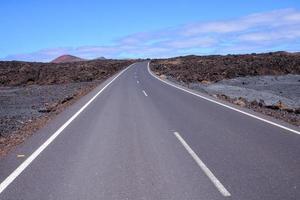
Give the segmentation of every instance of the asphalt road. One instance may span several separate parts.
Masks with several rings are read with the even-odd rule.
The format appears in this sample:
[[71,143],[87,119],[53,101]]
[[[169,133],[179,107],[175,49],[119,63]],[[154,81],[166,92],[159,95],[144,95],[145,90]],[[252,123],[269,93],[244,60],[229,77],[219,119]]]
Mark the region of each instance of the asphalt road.
[[[30,200],[53,199],[57,200],[134,199],[157,199],[200,200],[228,199],[245,200],[262,199],[267,200],[300,199],[300,140],[299,129],[292,127],[293,132],[196,96],[164,83],[150,75],[147,69],[147,62],[136,63],[118,76],[110,79],[69,108],[14,151],[0,161],[0,200]],[[16,154],[25,154],[25,158],[17,158]],[[289,126],[280,122],[270,120],[284,126]]]

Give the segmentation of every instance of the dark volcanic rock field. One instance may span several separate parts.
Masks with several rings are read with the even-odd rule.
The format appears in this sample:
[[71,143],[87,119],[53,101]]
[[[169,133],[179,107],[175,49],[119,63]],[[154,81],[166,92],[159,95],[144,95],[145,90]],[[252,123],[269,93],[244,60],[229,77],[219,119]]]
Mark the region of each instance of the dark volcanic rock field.
[[187,83],[196,82],[216,82],[225,79],[230,79],[238,77],[250,76],[271,75],[300,74],[300,53],[275,52],[273,53],[256,54],[238,55],[232,55],[222,56],[218,55],[214,56],[189,56],[166,59],[154,60],[152,62],[152,70],[160,74],[172,77],[181,82]]
[[93,61],[84,61],[65,63],[43,63],[21,62],[17,61],[7,62],[0,61],[0,86],[12,86],[39,85],[59,84],[81,82],[89,82],[89,81],[105,79],[124,67],[129,65],[133,61],[111,60],[97,60]]

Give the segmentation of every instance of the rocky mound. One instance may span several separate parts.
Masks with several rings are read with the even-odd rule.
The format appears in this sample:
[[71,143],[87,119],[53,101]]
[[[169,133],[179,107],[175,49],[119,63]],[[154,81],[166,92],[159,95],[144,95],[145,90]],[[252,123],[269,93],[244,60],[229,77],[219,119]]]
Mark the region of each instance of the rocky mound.
[[53,63],[64,63],[73,62],[84,61],[86,60],[75,56],[69,55],[63,55],[61,56],[60,56],[50,62]]

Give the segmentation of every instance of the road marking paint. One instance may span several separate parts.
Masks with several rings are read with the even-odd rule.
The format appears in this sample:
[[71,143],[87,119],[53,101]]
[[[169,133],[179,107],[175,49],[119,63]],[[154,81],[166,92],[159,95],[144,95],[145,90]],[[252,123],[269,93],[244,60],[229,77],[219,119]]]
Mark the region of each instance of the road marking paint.
[[137,79],[137,84],[139,84],[139,81]]
[[176,137],[181,143],[192,157],[195,160],[198,165],[212,182],[218,190],[223,196],[228,197],[232,195],[228,192],[228,191],[223,185],[214,175],[210,170],[197,155],[186,142],[180,135],[178,132],[174,132],[174,134]]
[[84,109],[96,99],[98,95],[99,95],[114,81],[122,74],[134,64],[132,64],[122,71],[116,76],[108,83],[94,96],[82,107],[68,120],[53,134],[36,150],[21,164],[0,184],[0,194],[21,174],[38,156],[41,153],[46,149],[48,145],[49,145],[54,141],[57,136],[61,134],[64,129],[79,115]]
[[148,96],[146,92],[143,90],[142,91],[146,97],[147,96]]
[[155,75],[150,71],[149,62],[148,63],[148,72],[155,78],[167,84],[180,90],[184,91],[188,93],[206,100],[219,105],[235,111],[239,112],[248,116],[262,121],[278,127],[283,129],[300,135],[300,132],[291,128],[284,126],[268,120],[261,117],[259,117],[253,114],[251,114],[245,111],[243,111],[228,105],[222,103],[209,98],[193,92],[178,86],[165,80],[160,79],[160,78]]

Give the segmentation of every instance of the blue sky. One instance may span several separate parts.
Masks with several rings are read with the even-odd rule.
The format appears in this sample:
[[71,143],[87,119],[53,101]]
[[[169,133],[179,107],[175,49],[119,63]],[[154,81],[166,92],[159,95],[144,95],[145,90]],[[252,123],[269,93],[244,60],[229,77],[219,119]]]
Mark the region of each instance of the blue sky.
[[119,1],[113,0],[102,1],[91,0],[79,1],[53,0],[45,1],[28,0],[24,1],[14,0],[5,1],[0,0],[0,60],[48,61],[62,54],[71,54],[86,58],[93,58],[103,56],[113,58],[160,57],[168,57],[180,55],[195,54],[203,55],[210,54],[224,54],[262,52],[282,50],[291,51],[300,51],[300,3],[295,0],[253,0],[249,1],[241,0],[226,1],[216,0],[205,1],[197,0],[154,0],[150,1],[134,0]]

